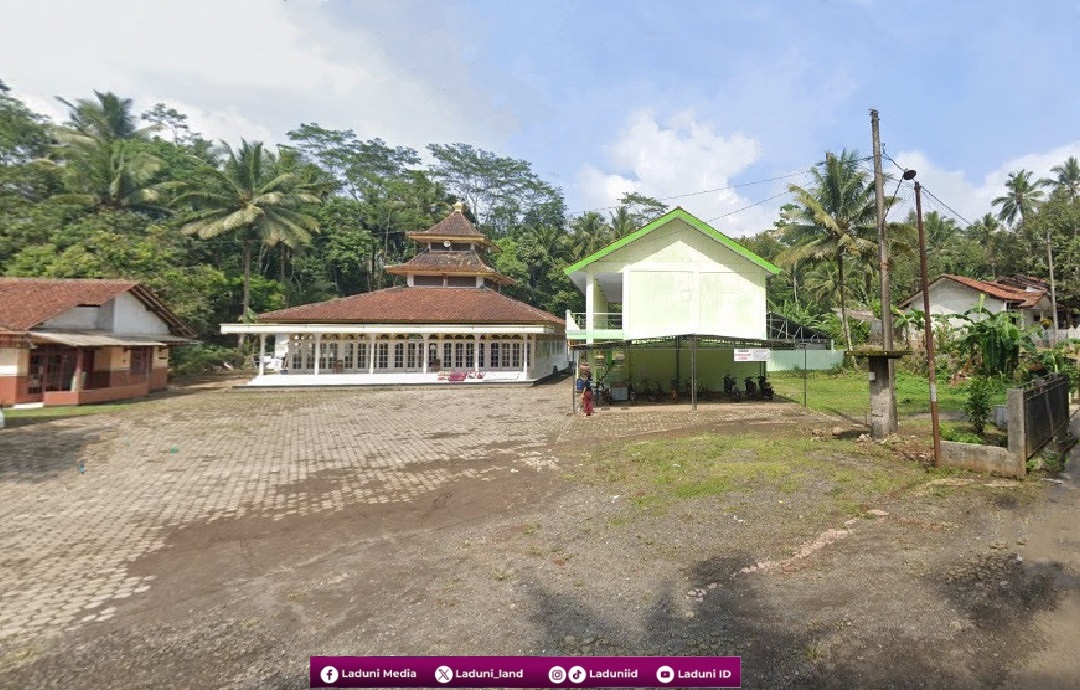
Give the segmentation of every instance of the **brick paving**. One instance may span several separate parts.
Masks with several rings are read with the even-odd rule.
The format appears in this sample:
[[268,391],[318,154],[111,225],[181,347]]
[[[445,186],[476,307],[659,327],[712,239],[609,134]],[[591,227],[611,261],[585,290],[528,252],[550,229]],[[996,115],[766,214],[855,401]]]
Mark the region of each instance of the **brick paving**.
[[712,423],[770,421],[801,416],[801,409],[781,404],[706,405],[695,415],[685,405],[603,410],[591,418],[569,417],[570,383],[560,385],[498,388],[377,390],[207,391],[143,403],[119,412],[39,422],[4,430],[0,440],[0,650],[113,618],[119,601],[139,596],[154,586],[154,575],[132,576],[128,566],[139,557],[162,548],[169,534],[181,527],[248,515],[273,520],[342,509],[354,504],[385,504],[413,500],[459,479],[481,480],[493,473],[553,467],[557,461],[552,443],[576,443],[589,438],[611,438]]

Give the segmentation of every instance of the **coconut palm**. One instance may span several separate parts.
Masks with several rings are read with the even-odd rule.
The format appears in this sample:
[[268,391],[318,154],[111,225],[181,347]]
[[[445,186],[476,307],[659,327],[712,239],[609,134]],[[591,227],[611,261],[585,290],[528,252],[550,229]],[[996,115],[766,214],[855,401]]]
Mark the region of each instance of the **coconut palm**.
[[236,235],[243,248],[243,294],[242,313],[245,318],[250,311],[250,280],[252,249],[261,243],[271,246],[282,244],[292,249],[307,245],[318,228],[318,222],[299,208],[304,204],[320,202],[324,188],[322,182],[312,182],[296,170],[283,170],[273,153],[263,150],[262,143],[243,141],[238,151],[224,144],[225,159],[220,169],[204,165],[195,178],[174,201],[174,205],[191,208],[182,227],[184,232],[206,239],[224,235]]
[[1063,164],[1052,167],[1051,172],[1055,174],[1055,178],[1041,180],[1040,185],[1052,187],[1056,191],[1061,191],[1070,199],[1074,199],[1080,196],[1080,160],[1075,156],[1070,156]]
[[845,286],[845,260],[870,255],[877,245],[871,238],[876,235],[876,208],[873,184],[869,177],[859,166],[861,159],[857,152],[844,149],[839,155],[828,152],[825,161],[811,170],[814,180],[809,189],[794,185],[789,187],[799,208],[790,213],[785,226],[785,238],[791,248],[781,253],[777,260],[785,264],[805,263],[811,265],[829,262],[836,266],[836,278],[833,286],[840,306],[842,327],[848,350],[853,345],[847,316]]
[[983,249],[990,264],[992,278],[997,278],[997,266],[998,252],[1001,239],[999,233],[1001,229],[1000,223],[993,214],[988,212],[967,228],[965,232],[968,239]]
[[998,215],[998,219],[1007,223],[1011,226],[1018,217],[1021,224],[1044,198],[1045,194],[1031,179],[1032,172],[1025,170],[1009,173],[1005,186],[1007,191],[1005,195],[997,197],[992,201],[992,205],[1001,207]]
[[133,100],[122,98],[111,92],[95,92],[95,100],[81,99],[73,103],[57,96],[57,100],[69,108],[69,121],[66,128],[69,132],[83,138],[110,142],[115,140],[145,138],[147,134],[156,130],[157,126],[139,129],[136,125],[136,119],[132,112]]
[[166,194],[175,183],[158,180],[163,167],[162,160],[145,152],[134,150],[129,141],[118,141],[72,144],[62,149],[66,160],[63,165],[63,176],[66,192],[56,196],[57,200],[91,208],[115,210],[124,209],[159,215],[167,214],[164,202]]

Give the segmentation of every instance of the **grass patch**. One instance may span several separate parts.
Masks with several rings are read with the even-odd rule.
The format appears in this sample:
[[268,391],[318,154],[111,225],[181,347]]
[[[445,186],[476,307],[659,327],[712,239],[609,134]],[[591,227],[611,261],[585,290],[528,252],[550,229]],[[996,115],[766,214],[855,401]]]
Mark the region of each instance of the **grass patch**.
[[833,501],[857,502],[892,490],[910,481],[910,472],[918,470],[914,464],[900,461],[887,449],[878,445],[844,440],[816,441],[809,437],[763,437],[759,434],[707,434],[690,437],[608,444],[589,453],[577,478],[629,497],[632,504],[646,510],[662,510],[679,501],[746,493],[764,489],[791,495],[817,484],[823,497]]
[[[865,418],[869,410],[869,383],[866,370],[845,370],[838,373],[826,372],[807,372],[807,406],[817,411],[838,413],[857,418]],[[898,413],[905,416],[929,412],[929,383],[927,378],[901,371],[896,372],[896,392]],[[952,385],[938,380],[938,402],[940,412],[962,412],[967,398],[967,383]],[[777,394],[801,403],[803,399],[803,373],[791,371],[770,374],[770,379]],[[1002,389],[996,390],[991,399],[991,405],[1005,404],[1006,392]]]

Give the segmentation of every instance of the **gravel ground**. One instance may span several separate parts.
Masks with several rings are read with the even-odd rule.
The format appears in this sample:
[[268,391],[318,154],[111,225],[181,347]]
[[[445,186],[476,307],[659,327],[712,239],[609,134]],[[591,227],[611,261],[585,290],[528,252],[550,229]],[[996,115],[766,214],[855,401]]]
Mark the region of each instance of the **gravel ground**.
[[[547,424],[549,444],[537,451],[531,429],[525,446],[501,443],[489,429],[466,457],[439,460],[456,478],[404,499],[382,503],[347,500],[331,509],[273,519],[254,510],[199,520],[162,532],[163,547],[139,554],[128,567],[131,577],[153,578],[150,590],[117,603],[114,617],[63,633],[0,642],[0,687],[306,688],[309,654],[741,654],[745,687],[913,687],[1074,686],[1079,679],[1065,656],[1078,635],[1066,636],[1080,584],[1077,558],[1080,485],[958,477],[933,479],[898,455],[894,471],[918,479],[851,512],[821,509],[826,499],[811,492],[783,497],[766,488],[678,502],[661,511],[640,510],[610,486],[577,481],[580,446],[593,439],[661,438],[761,424],[762,433],[802,433],[818,420],[791,406],[759,409],[714,406],[695,417],[676,409],[607,411],[590,420],[565,418],[563,390],[521,389],[522,411],[500,408],[498,424]],[[275,490],[316,499],[339,489],[350,468],[326,467]],[[173,424],[198,424],[192,405],[168,411]],[[408,399],[417,405],[440,406],[436,391]],[[546,463],[513,463],[508,458],[542,452]],[[154,424],[134,410],[111,421]],[[369,405],[400,403],[394,396],[364,398]]]

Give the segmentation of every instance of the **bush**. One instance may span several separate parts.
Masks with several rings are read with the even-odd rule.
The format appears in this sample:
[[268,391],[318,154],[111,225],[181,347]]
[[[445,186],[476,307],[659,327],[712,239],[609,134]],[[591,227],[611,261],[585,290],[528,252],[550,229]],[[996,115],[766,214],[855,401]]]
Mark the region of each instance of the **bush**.
[[221,368],[226,363],[235,368],[240,368],[243,363],[243,359],[236,349],[214,345],[201,345],[178,346],[172,350],[172,373],[183,376],[209,373]]
[[970,380],[968,390],[968,397],[964,409],[970,423],[977,434],[982,435],[984,431],[986,419],[991,409],[991,400],[994,390],[994,383],[987,376],[977,375]]

